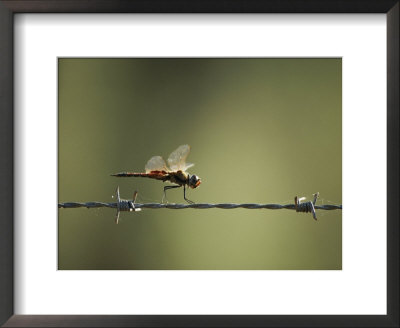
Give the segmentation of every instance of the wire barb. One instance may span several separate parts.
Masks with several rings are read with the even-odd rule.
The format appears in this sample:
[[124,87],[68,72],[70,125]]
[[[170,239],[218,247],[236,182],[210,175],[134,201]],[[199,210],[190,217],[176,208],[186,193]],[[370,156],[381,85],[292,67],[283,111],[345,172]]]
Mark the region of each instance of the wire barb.
[[317,220],[315,209],[315,204],[317,199],[319,195],[318,191],[317,193],[313,194],[314,198],[312,202],[310,201],[305,203],[301,203],[302,200],[307,199],[304,197],[300,198],[299,199],[297,195],[294,200],[295,202],[295,208],[296,212],[312,213],[314,220]]
[[118,224],[119,222],[120,212],[123,211],[141,211],[141,208],[136,208],[135,203],[137,196],[137,191],[134,192],[132,201],[126,200],[120,198],[119,185],[116,190],[117,204],[116,202],[117,211],[115,219],[115,223]]
[[294,204],[287,204],[283,205],[279,204],[261,204],[247,203],[241,204],[225,203],[213,204],[203,203],[187,204],[165,203],[145,203],[141,204],[136,202],[138,192],[134,191],[133,200],[125,200],[120,198],[119,187],[117,187],[116,192],[117,203],[92,202],[82,203],[75,202],[59,203],[58,208],[78,208],[82,207],[91,208],[98,208],[102,207],[115,208],[117,209],[117,213],[115,221],[118,225],[120,211],[141,211],[141,209],[186,209],[190,208],[195,209],[209,209],[213,208],[224,209],[235,209],[239,208],[248,209],[270,209],[275,210],[282,209],[297,210],[295,212],[312,213],[313,219],[317,221],[316,210],[341,210],[343,205],[316,205],[316,203],[319,193],[314,194],[314,199],[311,201],[302,203],[300,202],[306,198],[296,196]]

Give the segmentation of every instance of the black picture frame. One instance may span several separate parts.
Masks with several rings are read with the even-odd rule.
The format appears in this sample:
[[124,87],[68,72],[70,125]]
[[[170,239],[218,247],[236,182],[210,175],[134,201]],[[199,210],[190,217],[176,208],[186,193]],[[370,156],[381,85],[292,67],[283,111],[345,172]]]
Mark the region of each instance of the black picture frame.
[[[185,327],[210,326],[254,327],[399,327],[399,162],[399,0],[205,0],[201,1],[179,0],[94,0],[90,1],[58,0],[30,0],[26,1],[12,0],[0,0],[0,195],[0,323],[6,327],[137,327],[164,326]],[[387,248],[387,315],[296,315],[290,316],[274,315],[238,316],[222,315],[124,315],[120,316],[104,315],[14,315],[13,224],[14,207],[18,206],[14,197],[14,168],[13,71],[13,18],[15,13],[385,13],[387,17]]]

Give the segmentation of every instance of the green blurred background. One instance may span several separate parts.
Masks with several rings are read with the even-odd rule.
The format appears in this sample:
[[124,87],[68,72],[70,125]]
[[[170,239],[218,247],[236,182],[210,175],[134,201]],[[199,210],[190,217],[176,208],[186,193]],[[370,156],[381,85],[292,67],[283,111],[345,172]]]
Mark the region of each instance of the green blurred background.
[[[119,185],[122,198],[131,199],[135,189],[139,192],[138,202],[160,202],[162,197],[163,182],[141,178],[115,178],[109,174],[124,171],[143,171],[147,160],[156,154],[165,158],[181,144],[191,144],[191,152],[187,161],[197,164],[188,171],[203,178],[200,187],[189,191],[188,198],[198,203],[293,203],[294,196],[306,196],[310,201],[314,192],[321,192],[317,204],[342,204],[342,130],[341,59],[205,58],[119,58],[101,59],[59,58],[59,67],[59,153],[59,202],[115,201],[112,196]],[[115,210],[107,208],[58,209],[58,269],[196,269],[268,270],[273,269],[342,269],[342,211],[317,211],[318,221],[314,221],[311,215],[288,210],[209,209],[205,210],[145,210],[135,213],[122,212],[119,225],[114,224]],[[167,192],[169,202],[183,203],[183,190],[179,188]]]

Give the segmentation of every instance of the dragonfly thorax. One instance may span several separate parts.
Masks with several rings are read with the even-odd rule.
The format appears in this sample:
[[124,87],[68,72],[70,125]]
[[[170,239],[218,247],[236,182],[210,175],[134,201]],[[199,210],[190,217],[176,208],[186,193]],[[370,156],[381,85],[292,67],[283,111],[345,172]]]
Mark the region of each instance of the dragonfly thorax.
[[201,182],[201,180],[198,176],[194,175],[188,175],[188,186],[193,189],[199,186]]

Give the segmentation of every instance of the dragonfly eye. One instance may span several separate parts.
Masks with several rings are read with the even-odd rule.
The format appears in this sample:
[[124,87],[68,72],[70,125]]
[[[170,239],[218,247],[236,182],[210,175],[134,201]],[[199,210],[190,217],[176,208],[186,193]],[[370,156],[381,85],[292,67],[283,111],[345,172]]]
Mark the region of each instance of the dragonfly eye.
[[190,175],[189,182],[189,187],[191,187],[193,189],[199,186],[201,182],[201,180],[198,176],[194,175],[192,175],[191,177]]

